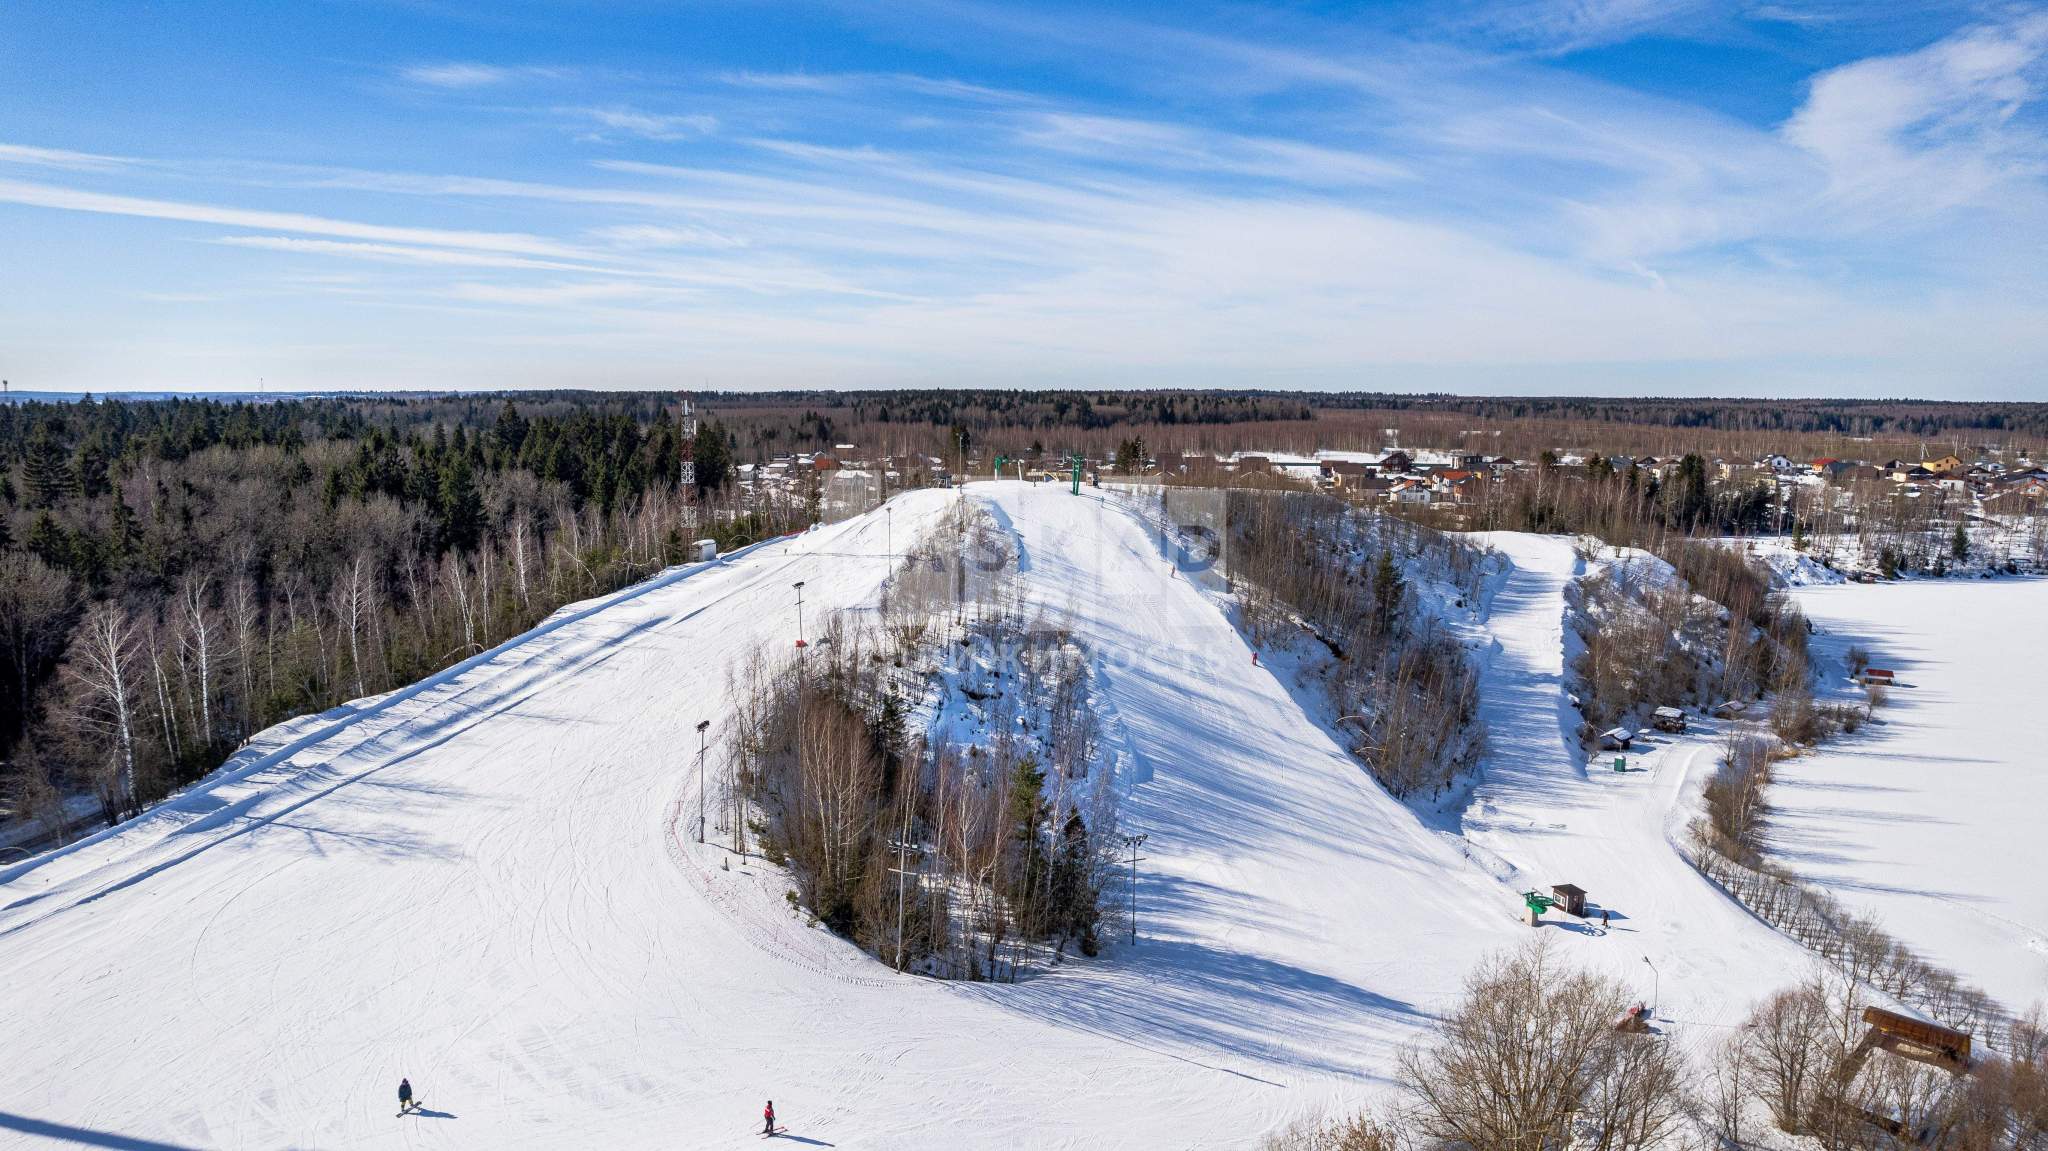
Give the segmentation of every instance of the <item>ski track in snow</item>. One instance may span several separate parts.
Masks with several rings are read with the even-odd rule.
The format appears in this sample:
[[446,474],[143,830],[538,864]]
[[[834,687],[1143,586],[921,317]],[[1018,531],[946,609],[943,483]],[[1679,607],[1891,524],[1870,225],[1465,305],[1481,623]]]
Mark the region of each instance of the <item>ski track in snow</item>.
[[[1645,733],[1626,757],[1629,771],[1615,774],[1608,754],[1588,764],[1569,733],[1579,720],[1564,691],[1564,588],[1581,570],[1570,539],[1491,532],[1476,538],[1506,555],[1515,566],[1490,601],[1479,707],[1488,729],[1488,756],[1462,825],[1466,837],[1515,869],[1514,889],[1542,891],[1567,881],[1587,890],[1590,916],[1585,922],[1553,909],[1537,930],[1557,934],[1569,960],[1608,972],[1639,989],[1645,1003],[1661,993],[1658,1015],[1716,1027],[1734,1023],[1757,996],[1797,977],[1810,960],[1801,948],[1761,924],[1688,866],[1675,848],[1718,753],[1718,725],[1695,716],[1685,736]],[[1612,922],[1603,934],[1596,913],[1608,909]]]
[[[1549,924],[1573,957],[1648,986],[1642,956],[1661,969],[1668,1016],[1722,1023],[1796,969],[1802,954],[1697,879],[1668,843],[1712,757],[1709,732],[1654,749],[1632,774],[1587,773],[1565,744],[1560,679],[1567,544],[1510,535],[1490,539],[1516,563],[1491,603],[1483,700],[1493,746],[1461,840],[1430,830],[1378,787],[1245,645],[1212,594],[1172,575],[1148,524],[1116,499],[1004,482],[895,498],[895,539],[907,542],[960,497],[991,501],[1031,564],[1019,579],[1032,606],[1070,625],[1098,668],[1107,735],[1127,770],[1123,830],[1148,833],[1137,892],[1141,941],[1018,985],[949,984],[895,974],[788,911],[778,870],[696,841],[695,722],[723,727],[726,669],[753,641],[786,642],[795,632],[791,581],[804,578],[807,617],[871,604],[888,568],[879,516],[862,517],[566,610],[535,631],[404,691],[268,731],[232,766],[139,820],[0,874],[0,971],[14,990],[5,1037],[32,1057],[0,1066],[0,1144],[55,1135],[104,1146],[352,1147],[753,1146],[761,1101],[772,1097],[791,1136],[843,1147],[1241,1147],[1290,1117],[1369,1096],[1485,952],[1526,939],[1515,890],[1466,858],[1505,860],[1526,883],[1576,882],[1622,915],[1608,936]],[[433,1114],[393,1118],[393,1085],[408,1074]]]

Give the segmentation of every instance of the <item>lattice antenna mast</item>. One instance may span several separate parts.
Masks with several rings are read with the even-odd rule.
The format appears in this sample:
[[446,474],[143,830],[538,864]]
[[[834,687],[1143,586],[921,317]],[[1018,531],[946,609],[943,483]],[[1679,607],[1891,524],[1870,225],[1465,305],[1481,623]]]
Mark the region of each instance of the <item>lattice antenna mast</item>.
[[681,457],[679,468],[679,485],[686,495],[694,490],[696,483],[696,473],[694,457],[694,442],[698,433],[698,420],[691,402],[687,397],[683,402]]

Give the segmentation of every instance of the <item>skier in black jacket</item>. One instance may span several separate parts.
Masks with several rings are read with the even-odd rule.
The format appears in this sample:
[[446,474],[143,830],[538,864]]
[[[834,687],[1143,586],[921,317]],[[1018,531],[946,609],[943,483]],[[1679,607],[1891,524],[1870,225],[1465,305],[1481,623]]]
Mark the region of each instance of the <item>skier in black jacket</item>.
[[413,1092],[408,1079],[402,1077],[398,1090],[398,1096],[402,1111],[409,1109],[413,1101]]

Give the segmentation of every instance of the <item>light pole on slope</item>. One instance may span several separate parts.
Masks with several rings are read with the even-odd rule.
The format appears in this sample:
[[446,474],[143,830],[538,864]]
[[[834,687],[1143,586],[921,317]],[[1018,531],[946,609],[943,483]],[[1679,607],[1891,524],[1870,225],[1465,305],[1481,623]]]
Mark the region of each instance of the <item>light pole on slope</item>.
[[708,804],[708,795],[705,788],[705,777],[704,770],[706,751],[706,734],[710,725],[710,720],[699,721],[696,727],[700,744],[697,762],[699,773],[700,797],[699,843],[705,843],[705,815]]
[[1132,946],[1137,942],[1137,903],[1136,899],[1137,865],[1141,858],[1138,854],[1138,849],[1149,837],[1145,834],[1123,836],[1123,843],[1131,849],[1130,912],[1130,937]]
[[1653,971],[1653,991],[1651,1011],[1653,1013],[1661,1010],[1661,976],[1658,970],[1645,954],[1643,961]]

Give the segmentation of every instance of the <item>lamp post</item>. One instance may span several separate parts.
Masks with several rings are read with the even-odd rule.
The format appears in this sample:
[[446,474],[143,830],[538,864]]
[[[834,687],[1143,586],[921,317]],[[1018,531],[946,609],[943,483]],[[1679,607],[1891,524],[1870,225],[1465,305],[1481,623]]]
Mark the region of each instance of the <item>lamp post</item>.
[[1650,967],[1653,973],[1653,992],[1651,1008],[1651,1012],[1661,1011],[1661,976],[1657,969],[1647,956],[1643,956],[1643,962]]
[[696,726],[700,744],[697,760],[699,772],[700,798],[699,843],[705,843],[705,815],[708,804],[708,795],[706,791],[704,769],[706,750],[706,734],[711,721],[705,720],[699,722]]
[[802,590],[806,581],[799,580],[794,582],[793,586],[796,593],[796,604],[798,631],[796,646],[800,650],[807,647],[803,632],[803,609]]
[[1138,849],[1149,837],[1144,834],[1123,836],[1123,843],[1131,849],[1130,912],[1130,939],[1133,946],[1137,943],[1137,904],[1136,899],[1137,865],[1141,858],[1138,854]]

